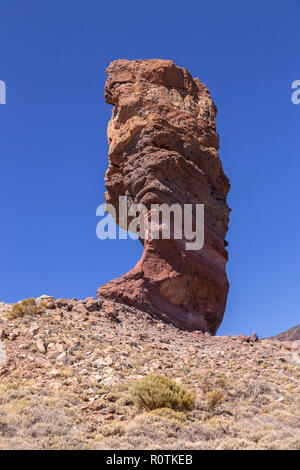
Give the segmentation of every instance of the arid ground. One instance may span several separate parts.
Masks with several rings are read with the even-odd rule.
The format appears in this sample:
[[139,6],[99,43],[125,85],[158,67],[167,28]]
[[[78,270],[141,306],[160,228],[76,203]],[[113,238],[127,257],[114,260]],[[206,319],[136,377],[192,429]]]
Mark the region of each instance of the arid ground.
[[[181,331],[133,308],[106,301],[69,301],[48,299],[46,309],[40,314],[9,318],[10,306],[0,303],[0,449],[300,449],[300,351],[290,351],[281,343],[275,340],[264,340],[257,342],[245,342],[235,337],[212,337],[207,334]],[[132,401],[130,386],[135,380],[151,373],[164,375],[184,385],[187,389],[195,392],[195,409],[186,413],[163,409],[153,411],[139,410]]]

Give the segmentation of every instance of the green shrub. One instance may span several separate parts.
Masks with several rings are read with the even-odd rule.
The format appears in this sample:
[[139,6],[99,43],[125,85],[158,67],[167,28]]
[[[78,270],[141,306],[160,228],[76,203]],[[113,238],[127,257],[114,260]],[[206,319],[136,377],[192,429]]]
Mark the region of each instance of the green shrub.
[[181,385],[164,376],[152,374],[144,378],[137,380],[131,387],[130,391],[134,402],[139,409],[144,408],[149,411],[159,408],[170,408],[176,411],[189,411],[193,409],[195,400],[194,393],[187,390]]
[[9,319],[14,319],[22,317],[26,315],[35,315],[40,314],[44,311],[44,307],[45,308],[43,303],[37,304],[36,300],[33,298],[28,298],[30,299],[25,299],[17,303],[13,304],[11,309],[9,313],[8,314]]

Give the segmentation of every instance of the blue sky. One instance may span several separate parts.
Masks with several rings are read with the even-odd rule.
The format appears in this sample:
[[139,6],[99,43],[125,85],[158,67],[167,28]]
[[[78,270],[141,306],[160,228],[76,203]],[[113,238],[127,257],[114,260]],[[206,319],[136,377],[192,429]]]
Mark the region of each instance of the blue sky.
[[225,317],[218,334],[233,334],[258,332],[261,337],[276,334],[299,323],[300,209],[300,189],[299,185],[300,107],[291,103],[291,83],[300,78],[299,47],[300,1],[201,1],[116,1],[111,4],[93,0],[8,0],[0,3],[1,79],[7,84],[7,105],[0,105],[0,170],[1,174],[0,197],[1,222],[0,229],[0,301],[14,302],[22,298],[44,294],[82,298],[95,295],[98,286],[128,271],[139,259],[142,249],[138,241],[122,240],[101,241],[96,238],[96,207],[103,202],[104,174],[108,164],[106,130],[111,110],[103,98],[106,66],[116,58],[141,59],[156,58],[171,59],[178,65],[185,67],[207,85],[218,108],[217,128],[220,135],[220,156],[232,186],[228,202],[232,210],[228,236],[230,260],[227,271],[231,287]]

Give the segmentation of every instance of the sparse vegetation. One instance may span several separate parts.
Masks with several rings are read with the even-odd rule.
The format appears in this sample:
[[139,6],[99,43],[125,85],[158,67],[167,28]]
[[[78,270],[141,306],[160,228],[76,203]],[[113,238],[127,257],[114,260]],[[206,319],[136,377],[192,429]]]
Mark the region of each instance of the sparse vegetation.
[[226,399],[226,397],[223,391],[219,389],[212,391],[207,393],[206,396],[208,407],[210,411],[212,411],[217,407],[223,403]]
[[174,411],[173,409],[167,408],[159,408],[152,410],[150,413],[151,415],[159,417],[160,419],[164,419],[170,422],[173,422],[178,424],[182,424],[186,423],[187,419],[186,415],[184,412],[178,411]]
[[147,410],[154,410],[158,408],[170,408],[176,411],[191,411],[194,407],[195,398],[194,393],[187,390],[181,385],[164,376],[152,374],[144,378],[138,380],[131,386],[131,394],[134,402],[139,409],[145,408]]
[[45,306],[42,302],[38,304],[34,298],[28,298],[30,299],[25,299],[19,302],[12,305],[11,309],[8,313],[8,318],[10,319],[14,319],[22,317],[26,315],[36,315],[40,314],[45,310]]
[[[8,316],[11,305],[0,305],[0,323],[1,345],[5,347],[6,363],[0,363],[0,449],[176,449],[197,450],[226,449],[300,450],[300,420],[299,416],[300,374],[298,354],[285,350],[278,342],[265,340],[253,345],[242,344],[230,337],[212,337],[181,331],[168,325],[158,326],[156,320],[138,311],[120,304],[104,304],[100,311],[78,313],[76,307],[84,308],[85,303],[70,300],[68,308],[47,308],[40,314],[25,313],[11,321]],[[153,374],[160,374],[159,383],[170,384],[195,392],[195,405],[193,410],[173,410],[169,403],[162,408],[137,408],[131,392],[136,383],[147,383]],[[105,316],[106,310],[116,310],[119,322],[113,322]],[[45,344],[45,354],[40,352],[39,343]]]

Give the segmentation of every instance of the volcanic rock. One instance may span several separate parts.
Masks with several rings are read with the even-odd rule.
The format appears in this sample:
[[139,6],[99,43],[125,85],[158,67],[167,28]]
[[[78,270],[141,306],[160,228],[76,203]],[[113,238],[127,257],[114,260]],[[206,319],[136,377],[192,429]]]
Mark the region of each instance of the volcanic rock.
[[250,337],[250,336],[242,334],[237,337],[237,338],[240,342],[245,343],[250,343],[251,338]]
[[284,332],[272,337],[269,338],[271,339],[275,339],[279,341],[295,341],[300,340],[300,325],[298,325]]
[[258,342],[259,340],[258,334],[255,332],[251,335],[250,341],[253,342]]
[[142,258],[133,269],[119,279],[115,279],[98,289],[98,297],[134,306],[182,329],[197,330],[215,334],[223,318],[229,285],[226,274],[227,254],[225,237],[227,232],[230,212],[226,199],[230,186],[228,179],[225,175],[218,155],[219,137],[216,131],[215,119],[217,110],[205,85],[197,78],[193,79],[189,72],[168,60],[118,60],[111,63],[106,71],[108,76],[105,88],[105,101],[114,106],[108,128],[109,154],[109,165],[106,175],[106,195],[107,211],[111,213],[109,203],[116,209],[115,220],[121,227],[127,229],[132,217],[128,215],[128,222],[124,221],[118,210],[120,196],[127,196],[127,208],[129,212],[134,204],[141,203],[147,207],[148,213],[144,221],[147,225],[154,204],[179,204],[183,208],[184,204],[204,204],[204,246],[196,250],[188,250],[184,239],[174,239],[174,231],[171,229],[171,239],[140,239],[145,249]]

